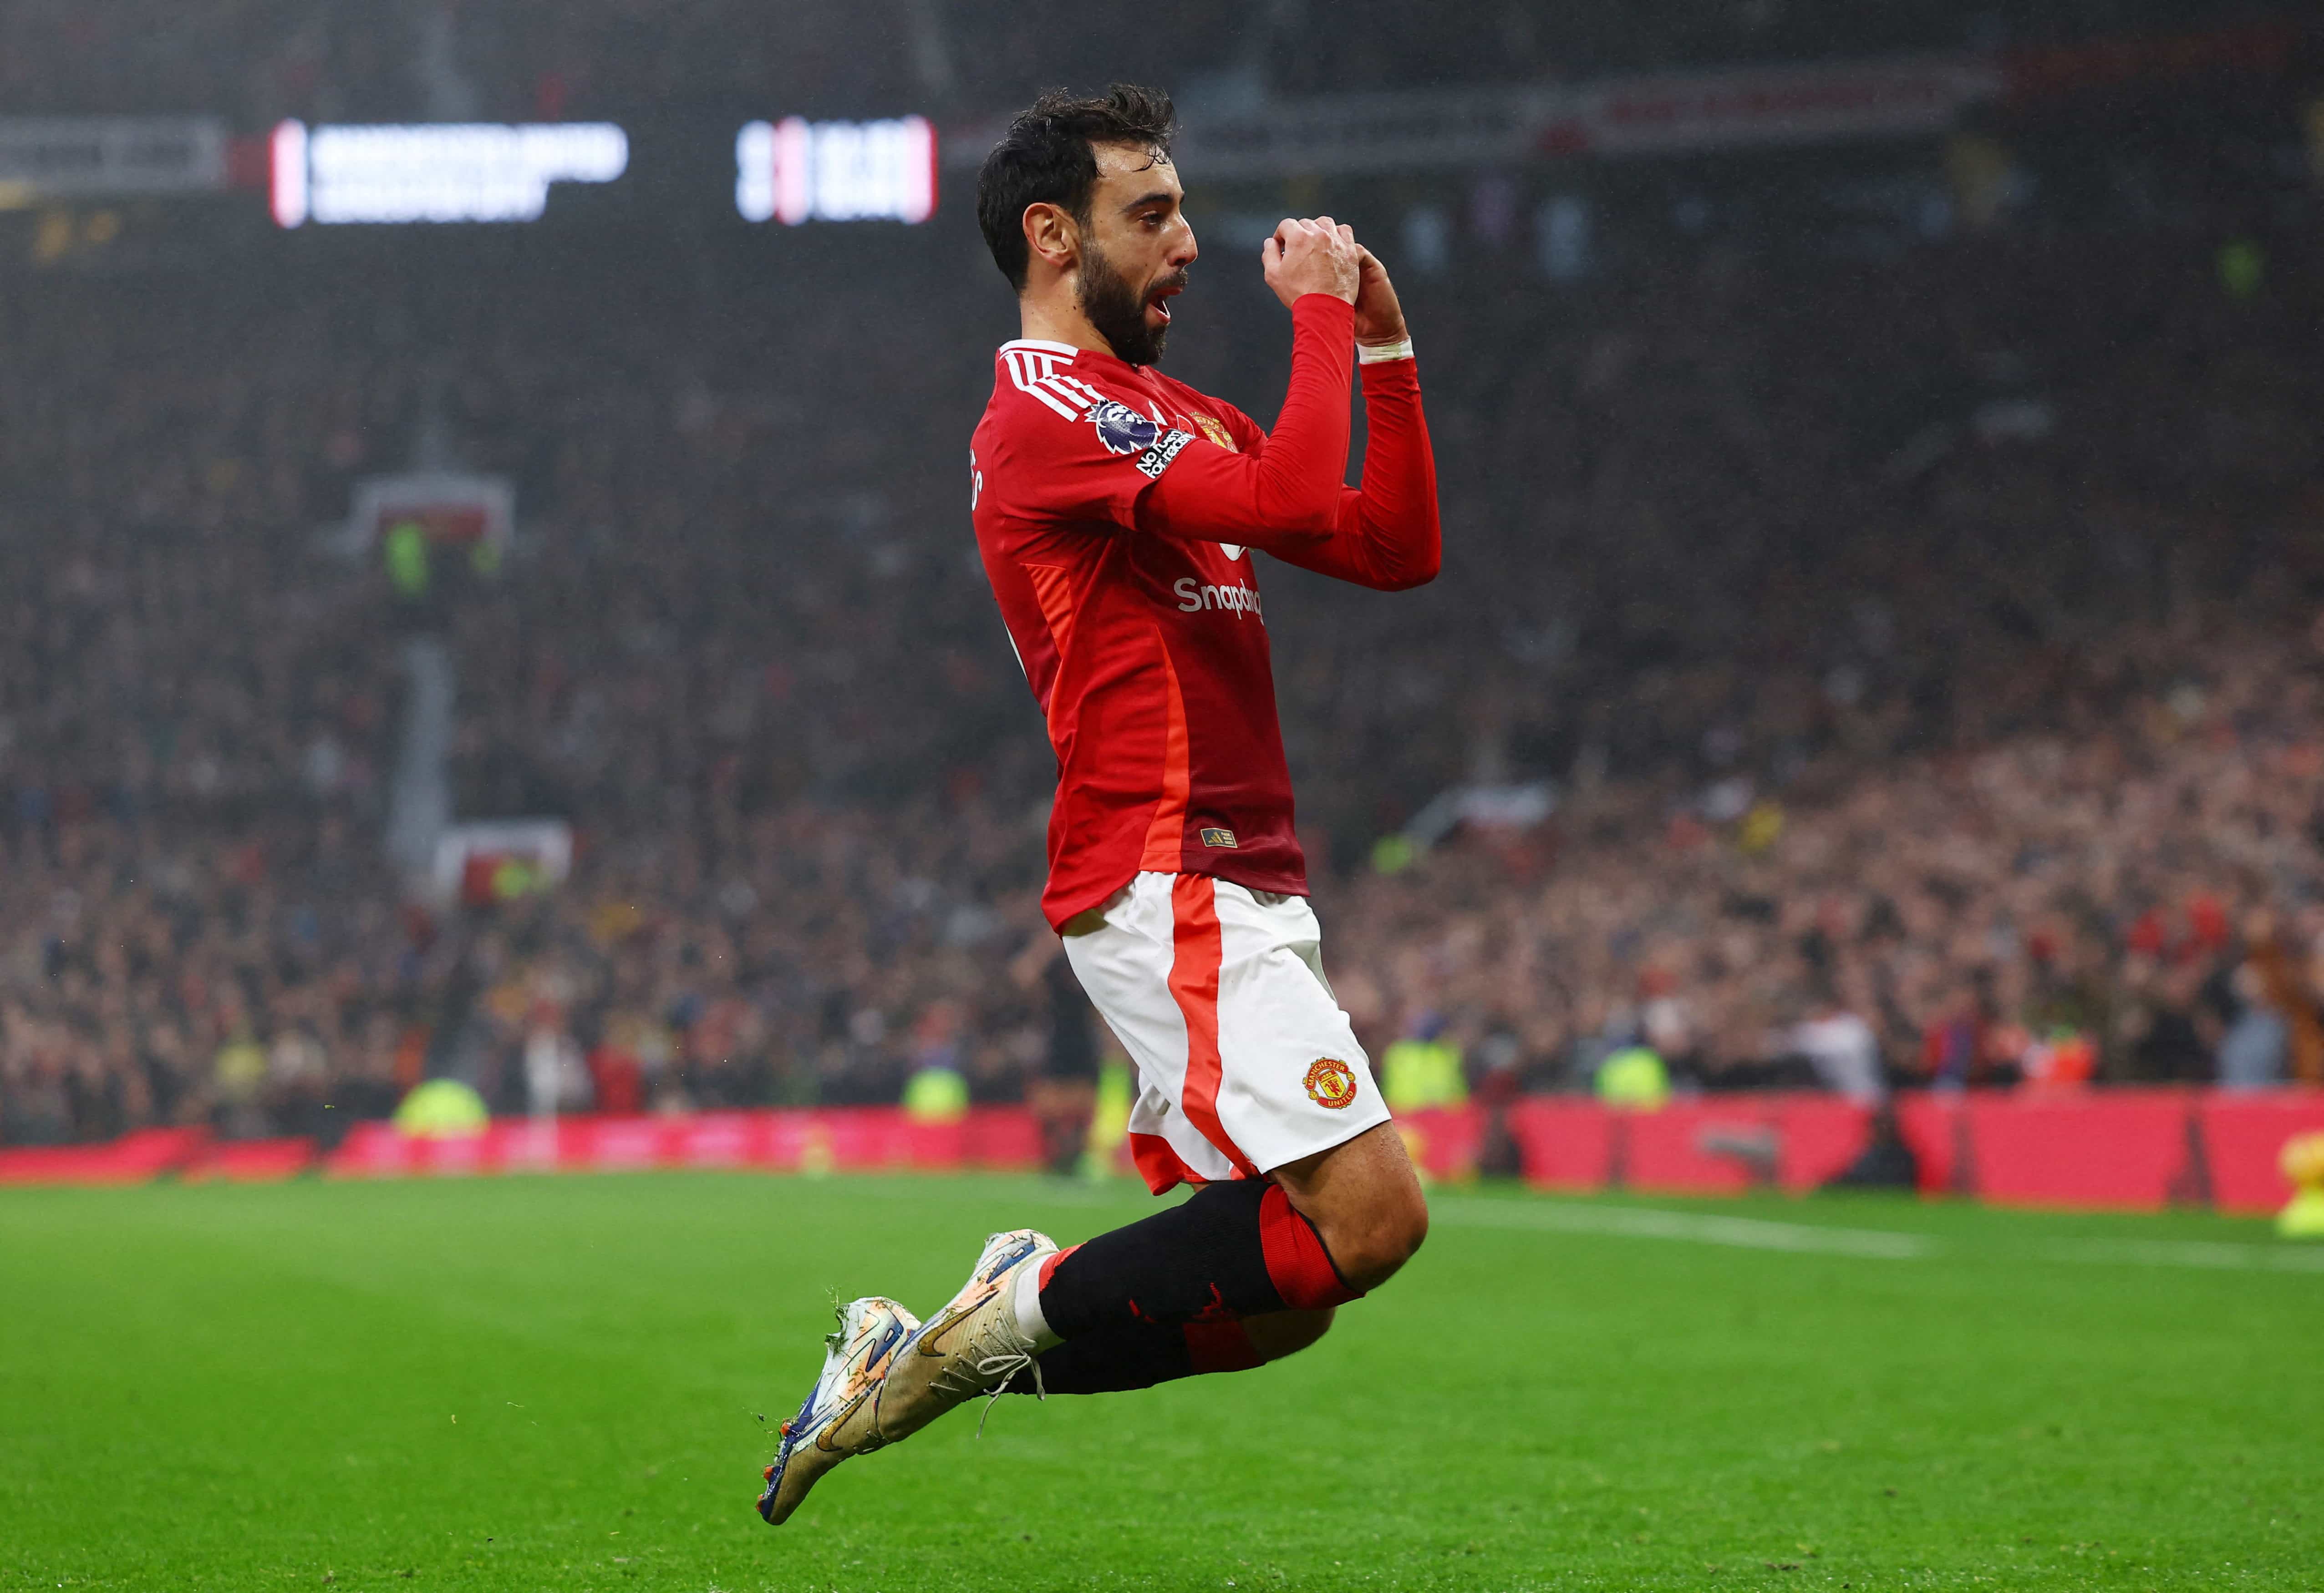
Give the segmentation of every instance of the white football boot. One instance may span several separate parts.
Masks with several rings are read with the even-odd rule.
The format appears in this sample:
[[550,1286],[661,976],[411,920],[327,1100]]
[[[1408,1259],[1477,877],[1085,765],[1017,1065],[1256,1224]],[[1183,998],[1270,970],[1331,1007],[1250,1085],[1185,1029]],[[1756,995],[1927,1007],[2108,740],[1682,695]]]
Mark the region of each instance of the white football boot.
[[876,1296],[858,1299],[839,1309],[839,1328],[826,1337],[827,1355],[821,1374],[795,1416],[781,1425],[781,1443],[774,1461],[764,1471],[766,1486],[758,1502],[759,1512],[770,1524],[782,1524],[822,1476],[846,1458],[878,1449],[887,1441],[873,1427],[872,1396],[897,1355],[920,1324],[916,1317],[893,1300]]
[[898,1442],[945,1412],[977,1395],[996,1395],[1016,1373],[1032,1366],[1044,1346],[1019,1320],[1015,1307],[1018,1284],[1028,1266],[1038,1269],[1059,1248],[1052,1238],[1033,1229],[999,1233],[989,1238],[966,1284],[943,1309],[915,1331],[891,1358],[872,1399],[872,1428],[881,1443]]

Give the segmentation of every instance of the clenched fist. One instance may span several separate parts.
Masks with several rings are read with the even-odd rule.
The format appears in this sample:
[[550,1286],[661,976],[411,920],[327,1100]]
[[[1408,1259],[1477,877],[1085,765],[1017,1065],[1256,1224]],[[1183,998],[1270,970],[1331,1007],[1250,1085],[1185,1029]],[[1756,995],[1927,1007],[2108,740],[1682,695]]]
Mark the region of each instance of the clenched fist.
[[1352,230],[1325,216],[1308,219],[1286,218],[1262,244],[1262,270],[1268,284],[1286,308],[1308,293],[1326,293],[1354,305],[1360,281],[1363,253],[1353,239]]

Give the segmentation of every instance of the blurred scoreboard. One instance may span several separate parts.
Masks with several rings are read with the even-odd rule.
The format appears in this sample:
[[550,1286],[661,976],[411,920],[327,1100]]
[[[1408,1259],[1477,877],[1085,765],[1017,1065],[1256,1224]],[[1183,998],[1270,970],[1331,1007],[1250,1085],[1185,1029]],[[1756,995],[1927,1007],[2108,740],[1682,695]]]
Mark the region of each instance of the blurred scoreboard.
[[365,128],[307,128],[307,123],[286,121],[273,129],[266,179],[278,225],[292,228],[309,223],[396,223],[400,221],[540,221],[552,183],[611,183],[630,167],[630,137],[607,120],[495,126],[491,123],[420,123]]
[[912,115],[869,122],[809,122],[795,115],[772,124],[757,120],[743,126],[735,141],[737,212],[749,222],[778,220],[791,226],[814,221],[885,219],[918,225],[935,212],[937,189],[937,140],[935,127],[924,117]]
[[[627,130],[613,123],[321,124],[286,120],[273,128],[266,146],[266,184],[273,219],[283,228],[340,224],[528,223],[542,218],[559,186],[611,188],[632,170],[632,141]],[[938,138],[934,125],[923,116],[908,115],[868,121],[754,120],[732,135],[733,212],[748,222],[927,221],[936,207]],[[699,170],[718,147],[698,133],[657,129],[659,152],[667,168]]]
[[273,218],[286,229],[308,223],[530,222],[543,215],[552,183],[610,183],[622,177],[630,161],[627,134],[613,124],[326,125],[313,128],[291,119],[274,128],[270,149],[270,191]]

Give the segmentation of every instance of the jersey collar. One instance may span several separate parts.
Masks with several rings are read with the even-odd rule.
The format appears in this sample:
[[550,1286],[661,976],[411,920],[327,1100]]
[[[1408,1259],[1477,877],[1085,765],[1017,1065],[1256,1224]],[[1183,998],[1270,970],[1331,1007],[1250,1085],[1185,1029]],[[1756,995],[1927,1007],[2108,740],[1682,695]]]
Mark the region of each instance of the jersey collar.
[[1074,345],[1050,340],[1018,339],[1001,345],[999,353],[1003,356],[1012,351],[1024,350],[1064,356],[1077,363],[1084,375],[1103,374],[1114,380],[1130,382],[1149,391],[1160,392],[1156,367],[1132,366],[1107,350],[1079,348]]

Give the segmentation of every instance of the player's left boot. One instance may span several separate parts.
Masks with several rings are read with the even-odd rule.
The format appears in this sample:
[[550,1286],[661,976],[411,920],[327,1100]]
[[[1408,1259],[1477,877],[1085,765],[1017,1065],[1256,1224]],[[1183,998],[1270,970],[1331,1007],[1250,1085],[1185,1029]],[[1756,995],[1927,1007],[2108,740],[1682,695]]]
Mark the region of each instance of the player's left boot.
[[949,1409],[978,1395],[997,1393],[1016,1373],[1032,1365],[1041,1348],[1018,1321],[1014,1305],[1017,1284],[1026,1266],[1038,1267],[1059,1248],[1054,1240],[1034,1229],[1019,1229],[991,1236],[967,1283],[944,1308],[917,1330],[893,1357],[872,1400],[873,1430],[883,1444],[906,1438]]
[[781,1425],[781,1445],[764,1474],[766,1486],[758,1502],[759,1512],[769,1524],[779,1525],[793,1513],[820,1477],[848,1457],[878,1449],[885,1442],[873,1427],[872,1394],[918,1324],[910,1312],[892,1300],[876,1296],[856,1300],[839,1309],[839,1329],[826,1337],[827,1353],[823,1369],[795,1417]]

